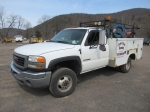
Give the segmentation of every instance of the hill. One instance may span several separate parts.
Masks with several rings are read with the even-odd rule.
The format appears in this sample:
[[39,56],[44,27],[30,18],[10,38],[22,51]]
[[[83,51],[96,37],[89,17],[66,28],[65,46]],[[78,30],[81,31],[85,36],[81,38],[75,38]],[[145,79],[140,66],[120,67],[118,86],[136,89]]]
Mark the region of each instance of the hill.
[[[136,8],[132,9],[124,10],[122,11],[113,13],[105,14],[92,14],[76,13],[59,15],[54,17],[43,23],[38,25],[33,28],[32,28],[28,31],[21,30],[24,37],[26,37],[26,35],[30,35],[28,36],[34,35],[36,31],[39,31],[44,39],[50,39],[59,31],[65,28],[72,26],[79,26],[80,21],[81,22],[92,21],[96,21],[104,19],[106,16],[110,15],[112,19],[112,21],[116,21],[116,22],[129,24],[133,25],[135,22],[135,26],[141,27],[140,28],[140,30],[136,31],[136,33],[137,37],[150,38],[150,22],[149,24],[150,18],[150,9],[140,8]],[[17,34],[17,29],[13,29],[9,34],[9,37],[11,37]]]
[[133,8],[135,9],[131,9],[118,12],[107,14],[89,14],[79,13],[67,14],[61,15],[54,17],[47,21],[33,28],[33,31],[37,31],[36,30],[40,31],[44,38],[48,39],[52,38],[55,34],[57,32],[65,28],[72,26],[79,26],[80,21],[81,22],[90,21],[97,21],[103,19],[107,16],[110,15],[113,21],[119,22],[120,23],[124,23],[133,25],[135,22],[135,26],[141,27],[140,28],[140,30],[136,31],[137,38],[138,37],[142,37],[146,38],[150,37],[150,27],[149,23],[150,19],[150,9],[140,8]]

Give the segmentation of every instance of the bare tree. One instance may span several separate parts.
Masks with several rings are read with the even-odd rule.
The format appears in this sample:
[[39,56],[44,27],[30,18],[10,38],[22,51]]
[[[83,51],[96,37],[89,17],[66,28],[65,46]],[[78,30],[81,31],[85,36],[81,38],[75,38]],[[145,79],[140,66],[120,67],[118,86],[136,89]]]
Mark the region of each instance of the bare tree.
[[27,21],[24,25],[25,31],[26,29],[25,34],[27,39],[28,39],[30,34],[31,34],[31,30],[32,26],[30,22]]
[[0,34],[1,39],[4,35],[4,31],[3,30],[5,23],[4,25],[5,19],[5,12],[3,7],[0,7],[0,30],[1,28],[0,33]]
[[39,19],[38,24],[41,24],[45,22],[50,19],[50,16],[46,15],[44,15]]
[[18,15],[12,15],[14,14],[11,15],[7,18],[6,27],[7,28],[5,36],[7,37],[9,32],[11,29],[12,27],[13,29],[17,22]]
[[42,19],[39,19],[38,24],[43,24],[44,28],[42,30],[44,31],[42,31],[45,38],[48,39],[49,31],[50,33],[48,21],[50,18],[50,16],[46,15],[44,15],[40,18]]
[[25,22],[25,19],[20,16],[18,16],[17,23],[18,33],[20,36],[21,32],[22,34],[21,29],[23,29],[23,26]]
[[0,7],[0,29],[1,27],[0,34],[1,38],[6,37],[8,36],[9,32],[13,27],[14,29],[15,24],[16,26],[18,15],[15,15],[13,14],[6,17],[5,12],[3,7]]

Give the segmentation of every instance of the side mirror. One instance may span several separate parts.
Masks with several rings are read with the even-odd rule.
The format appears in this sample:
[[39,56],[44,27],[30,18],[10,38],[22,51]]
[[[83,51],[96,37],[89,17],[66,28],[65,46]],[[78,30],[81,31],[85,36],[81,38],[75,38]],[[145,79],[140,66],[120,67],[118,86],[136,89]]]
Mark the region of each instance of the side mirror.
[[100,46],[99,49],[103,51],[106,51],[106,46],[105,48],[106,42],[106,35],[105,37],[106,31],[104,30],[100,30],[99,33],[99,42]]
[[100,30],[99,33],[99,44],[101,45],[105,45],[106,43],[106,34],[105,36],[106,32],[105,30]]

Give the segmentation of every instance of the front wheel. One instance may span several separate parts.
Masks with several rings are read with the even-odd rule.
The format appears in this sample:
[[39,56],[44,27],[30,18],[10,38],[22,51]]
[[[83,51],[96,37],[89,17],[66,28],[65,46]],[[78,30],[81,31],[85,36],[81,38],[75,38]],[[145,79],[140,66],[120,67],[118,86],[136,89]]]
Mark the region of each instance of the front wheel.
[[130,72],[129,71],[131,67],[131,60],[129,56],[127,63],[121,66],[120,67],[120,71],[124,73]]
[[72,94],[74,92],[77,82],[77,78],[75,72],[68,68],[61,68],[57,70],[52,74],[52,77],[51,82],[49,88],[49,89],[54,96],[57,97],[62,97]]

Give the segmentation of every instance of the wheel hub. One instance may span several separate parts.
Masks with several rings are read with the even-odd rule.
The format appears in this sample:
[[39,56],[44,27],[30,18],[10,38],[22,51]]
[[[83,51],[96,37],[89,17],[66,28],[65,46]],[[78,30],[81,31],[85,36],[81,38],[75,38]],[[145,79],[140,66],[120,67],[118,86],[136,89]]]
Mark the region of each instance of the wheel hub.
[[58,82],[57,86],[59,91],[64,92],[68,91],[71,87],[72,85],[72,81],[71,77],[67,76],[65,76],[61,77],[58,81]]

